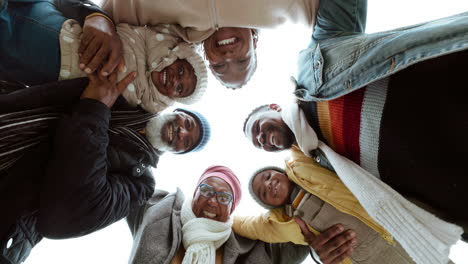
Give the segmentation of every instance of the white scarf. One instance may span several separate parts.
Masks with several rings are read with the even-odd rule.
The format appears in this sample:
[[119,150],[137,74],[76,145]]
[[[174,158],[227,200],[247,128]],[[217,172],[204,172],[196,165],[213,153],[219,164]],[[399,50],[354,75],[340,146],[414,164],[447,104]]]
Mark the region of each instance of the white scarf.
[[433,264],[447,263],[450,247],[458,241],[463,231],[459,226],[448,223],[440,219],[410,202],[386,184],[350,160],[340,155],[318,139],[314,130],[310,127],[304,114],[296,103],[282,110],[282,118],[295,135],[297,143],[304,154],[310,157],[310,151],[318,147],[322,150],[340,178],[343,182],[355,196],[371,217],[396,238],[416,263],[426,264],[435,263]]
[[183,204],[181,210],[182,232],[182,236],[183,244],[186,250],[186,252],[182,264],[215,264],[216,256],[216,250],[224,244],[228,239],[232,231],[232,219],[230,216],[227,222],[221,222],[205,218],[197,218],[194,214],[192,208],[192,199],[186,199]]

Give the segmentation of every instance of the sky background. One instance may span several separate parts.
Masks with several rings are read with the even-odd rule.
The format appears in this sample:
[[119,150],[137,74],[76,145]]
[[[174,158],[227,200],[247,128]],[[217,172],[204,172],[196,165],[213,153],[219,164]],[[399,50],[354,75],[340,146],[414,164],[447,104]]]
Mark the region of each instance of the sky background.
[[[232,168],[243,184],[244,198],[234,214],[245,215],[255,215],[264,211],[249,197],[247,183],[251,173],[260,167],[268,165],[282,166],[287,155],[287,151],[279,153],[269,153],[255,149],[245,138],[242,131],[243,122],[252,109],[260,104],[275,103],[285,104],[293,102],[291,76],[295,76],[297,53],[308,45],[311,34],[311,30],[299,25],[285,25],[275,30],[261,30],[257,47],[258,63],[257,71],[248,84],[240,90],[229,90],[221,86],[215,79],[210,76],[208,89],[203,99],[192,108],[205,114],[212,126],[212,139],[202,152],[184,155],[164,154],[154,172],[157,188],[172,192],[179,186],[187,196],[192,195],[198,178],[207,166],[219,164]],[[127,263],[132,245],[132,238],[126,222],[122,220],[102,230],[80,238],[63,240],[51,240],[45,239],[34,248],[26,264],[46,263],[51,264],[59,263],[76,264],[100,264],[104,263],[119,264]],[[427,0],[396,0],[392,1],[370,0],[368,4],[367,32],[372,33],[422,22],[454,14],[468,11],[468,0],[447,0],[443,1]],[[452,248],[451,257],[455,263],[468,263],[468,244],[460,242]],[[309,258],[303,263],[314,263]]]

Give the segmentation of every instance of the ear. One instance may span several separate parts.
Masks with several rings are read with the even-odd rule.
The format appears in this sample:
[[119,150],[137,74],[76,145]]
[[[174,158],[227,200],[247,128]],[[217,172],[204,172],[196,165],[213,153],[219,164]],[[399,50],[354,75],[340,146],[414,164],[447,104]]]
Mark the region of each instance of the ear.
[[283,109],[279,106],[281,105],[275,104],[271,104],[270,103],[269,108],[278,112],[281,112],[282,110]]

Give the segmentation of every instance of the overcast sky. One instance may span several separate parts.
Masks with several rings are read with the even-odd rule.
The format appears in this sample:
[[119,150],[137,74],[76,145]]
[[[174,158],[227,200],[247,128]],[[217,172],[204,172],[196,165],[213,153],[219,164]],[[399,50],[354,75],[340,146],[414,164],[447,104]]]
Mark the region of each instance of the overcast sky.
[[[229,166],[234,170],[243,183],[244,196],[240,206],[236,210],[235,214],[258,214],[263,211],[249,196],[246,184],[251,173],[261,166],[270,165],[282,165],[287,152],[271,154],[253,148],[245,138],[242,132],[242,127],[245,117],[257,105],[274,102],[285,104],[293,101],[292,93],[293,89],[288,76],[295,75],[297,54],[309,43],[311,32],[298,25],[286,25],[276,30],[263,30],[260,34],[257,51],[259,63],[256,74],[244,88],[236,91],[225,89],[215,79],[210,77],[208,90],[201,102],[192,107],[205,114],[211,122],[213,128],[211,141],[205,150],[199,153],[183,155],[166,154],[159,161],[158,168],[154,170],[157,188],[173,191],[178,185],[186,195],[192,195],[197,179],[206,167],[216,164]],[[126,263],[132,246],[132,239],[126,224],[123,220],[103,230],[81,238],[64,240],[44,240],[33,249],[32,253],[25,263],[32,264],[38,263],[97,264],[108,263],[117,264]],[[468,11],[468,0],[448,0],[444,1],[426,0],[402,0],[386,1],[370,0],[368,6],[367,32],[375,32],[413,24],[449,15]],[[455,263],[468,263],[468,245],[461,242],[452,249],[451,256]],[[310,259],[305,263],[313,263]]]

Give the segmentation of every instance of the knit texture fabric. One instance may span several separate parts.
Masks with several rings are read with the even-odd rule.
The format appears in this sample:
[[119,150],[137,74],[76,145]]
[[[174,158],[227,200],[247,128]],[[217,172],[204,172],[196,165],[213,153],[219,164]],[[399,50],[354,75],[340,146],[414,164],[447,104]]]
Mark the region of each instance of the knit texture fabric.
[[252,175],[249,180],[248,186],[251,197],[255,200],[258,204],[266,209],[270,209],[282,207],[283,206],[280,206],[276,207],[265,203],[256,195],[253,189],[253,182],[256,176],[260,173],[267,170],[274,170],[283,173],[285,173],[286,172],[282,169],[278,167],[274,166],[265,166],[267,167],[263,167],[255,171]]
[[232,231],[232,219],[230,216],[227,222],[221,222],[205,218],[197,218],[193,212],[192,207],[192,198],[187,198],[184,202],[181,209],[182,235],[183,244],[186,250],[182,264],[215,264],[216,256],[216,250],[224,244],[229,238]]
[[317,148],[321,149],[335,169],[337,174],[343,182],[355,196],[373,219],[387,230],[404,248],[416,263],[448,263],[450,247],[459,240],[463,230],[458,226],[445,222],[410,202],[390,187],[353,162],[335,152],[329,147],[318,139],[316,134],[309,125],[304,114],[296,103],[288,107],[281,112],[284,121],[296,136],[297,142],[303,153],[310,156],[310,150]]
[[306,118],[317,134],[319,138],[323,141],[335,151],[358,164],[373,175],[379,177],[378,162],[378,156],[382,113],[386,100],[388,81],[388,77],[375,82],[364,88],[358,90],[336,99],[328,101],[312,102],[300,103],[300,107],[306,114]]
[[[116,30],[122,42],[123,50],[123,57],[125,64],[123,71],[118,73],[118,80],[124,79],[130,72],[137,71],[137,78],[121,93],[132,106],[140,105],[145,110],[152,113],[161,112],[176,101],[185,104],[191,104],[197,102],[203,95],[207,87],[207,69],[202,57],[196,50],[194,46],[182,41],[178,38],[171,25],[160,25],[152,27],[140,27],[123,23],[116,25]],[[159,73],[179,59],[184,59],[192,65],[197,80],[195,88],[190,96],[178,98],[171,98],[159,92],[152,79],[151,74],[154,70]],[[61,52],[61,69],[59,75],[59,79],[69,79],[87,76],[79,67],[79,60],[78,51],[82,29],[80,25],[74,20],[68,20],[63,23],[59,39]]]
[[199,125],[200,131],[200,136],[199,141],[195,144],[194,144],[193,148],[176,154],[183,154],[191,152],[197,152],[203,149],[209,141],[211,133],[211,128],[207,119],[200,113],[193,110],[189,110],[180,108],[178,108],[173,111],[176,112],[176,111],[185,113],[189,115],[195,119]]

